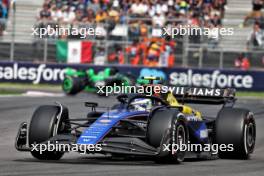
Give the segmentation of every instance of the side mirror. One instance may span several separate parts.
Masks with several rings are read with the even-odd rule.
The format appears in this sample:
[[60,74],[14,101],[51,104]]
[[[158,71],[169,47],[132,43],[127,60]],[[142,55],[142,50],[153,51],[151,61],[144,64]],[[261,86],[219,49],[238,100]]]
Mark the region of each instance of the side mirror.
[[94,102],[85,102],[85,107],[91,107],[93,112],[94,110],[95,112],[95,109],[98,105],[98,103]]

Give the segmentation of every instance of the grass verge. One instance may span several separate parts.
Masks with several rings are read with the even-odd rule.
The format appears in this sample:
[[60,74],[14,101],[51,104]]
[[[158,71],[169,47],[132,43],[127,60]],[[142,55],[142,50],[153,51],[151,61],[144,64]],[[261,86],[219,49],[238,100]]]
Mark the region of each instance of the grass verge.
[[61,90],[61,86],[59,85],[41,84],[33,85],[35,84],[19,83],[0,83],[0,95],[8,95],[21,94],[27,92],[28,90],[35,91],[41,91],[56,92],[60,92]]
[[264,98],[264,92],[254,92],[242,91],[238,91],[237,93],[236,91],[236,96],[239,97],[251,97],[260,99]]

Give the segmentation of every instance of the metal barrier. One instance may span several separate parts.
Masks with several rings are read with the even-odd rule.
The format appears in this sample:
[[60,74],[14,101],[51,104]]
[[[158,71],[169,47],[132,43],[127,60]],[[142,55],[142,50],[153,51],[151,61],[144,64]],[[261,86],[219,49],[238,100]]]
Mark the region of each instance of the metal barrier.
[[[173,41],[177,44],[173,49],[173,53],[175,56],[174,66],[189,66],[201,68],[205,67],[226,68],[234,68],[234,61],[241,52],[246,53],[249,57],[251,61],[251,65],[256,68],[262,68],[264,57],[264,50],[258,50],[255,48],[250,48],[247,50],[243,50],[239,52],[226,51],[216,44],[213,47],[209,40],[204,36],[194,36],[190,37],[186,36],[177,36]],[[47,62],[56,62],[56,41],[59,39],[55,36],[51,37],[44,37],[41,39],[36,35],[30,43],[1,42],[0,38],[0,60],[20,61]],[[125,59],[125,64],[129,64],[130,60],[126,50],[133,42],[135,40],[135,36],[129,32],[134,21],[151,21],[151,18],[131,18],[127,17],[126,23],[122,25],[124,28],[128,27],[128,32],[127,36],[115,36],[110,34],[115,28],[111,28],[109,23],[99,24],[74,24],[79,27],[82,26],[86,27],[90,25],[94,27],[101,26],[108,31],[104,37],[93,37],[89,36],[82,40],[88,40],[94,43],[94,56],[99,52],[102,47],[107,58],[111,53],[115,53],[115,48],[119,48],[124,53]],[[144,37],[140,35],[136,37],[137,41],[141,41],[145,38],[151,38],[153,27],[151,26],[147,26],[147,33]],[[186,24],[186,18],[181,20],[171,20],[168,22],[176,23]],[[45,24],[53,25],[57,24],[53,22],[48,22]],[[114,64],[118,62],[112,61],[114,62],[106,62],[106,64]],[[8,34],[15,37],[20,34]],[[37,22],[34,26],[40,26]],[[222,42],[220,38],[218,42]]]

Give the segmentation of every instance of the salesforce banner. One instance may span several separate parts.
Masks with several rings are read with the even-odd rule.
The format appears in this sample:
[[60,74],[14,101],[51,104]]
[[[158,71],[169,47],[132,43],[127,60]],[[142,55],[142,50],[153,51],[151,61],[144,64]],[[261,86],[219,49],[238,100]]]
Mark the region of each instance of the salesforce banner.
[[[245,90],[264,91],[264,72],[258,71],[223,70],[215,69],[205,69],[183,68],[152,68],[140,67],[122,66],[118,67],[121,73],[125,73],[129,72],[133,74],[137,77],[146,76],[157,76],[161,77],[167,81],[170,85],[181,86],[207,87],[214,88],[221,88],[230,87],[235,88],[239,90]],[[0,82],[21,82],[37,84],[42,83],[59,83],[63,80],[65,68],[69,67],[77,69],[87,69],[92,68],[99,71],[107,67],[107,66],[82,65],[54,64],[41,64],[14,62],[0,62]]]

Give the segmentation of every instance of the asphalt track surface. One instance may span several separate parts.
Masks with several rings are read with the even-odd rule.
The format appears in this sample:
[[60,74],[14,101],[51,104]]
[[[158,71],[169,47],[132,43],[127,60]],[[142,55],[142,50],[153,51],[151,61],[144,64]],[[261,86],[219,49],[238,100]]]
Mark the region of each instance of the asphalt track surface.
[[[116,100],[112,97],[108,98],[100,98],[95,95],[82,94],[75,97],[0,97],[0,175],[30,175],[34,176],[41,175],[86,175],[84,176],[96,175],[100,176],[104,175],[119,176],[142,175],[146,176],[163,175],[186,176],[190,175],[197,176],[214,176],[218,175],[251,176],[260,176],[264,175],[264,114],[260,111],[264,111],[264,100],[239,100],[237,106],[240,107],[246,107],[259,114],[255,116],[257,127],[257,142],[255,151],[250,160],[204,160],[190,159],[179,165],[172,164],[168,165],[160,165],[148,160],[136,159],[121,160],[119,159],[112,160],[107,157],[99,155],[81,155],[77,153],[73,153],[65,154],[63,158],[59,161],[39,161],[33,158],[30,153],[16,151],[14,147],[14,141],[19,124],[24,121],[28,123],[34,110],[38,105],[47,104],[51,104],[55,101],[59,101],[69,107],[71,117],[81,117],[85,116],[88,110],[83,105],[83,101],[95,101],[104,106],[112,106]],[[214,108],[204,107],[202,111],[207,112],[211,112]]]

